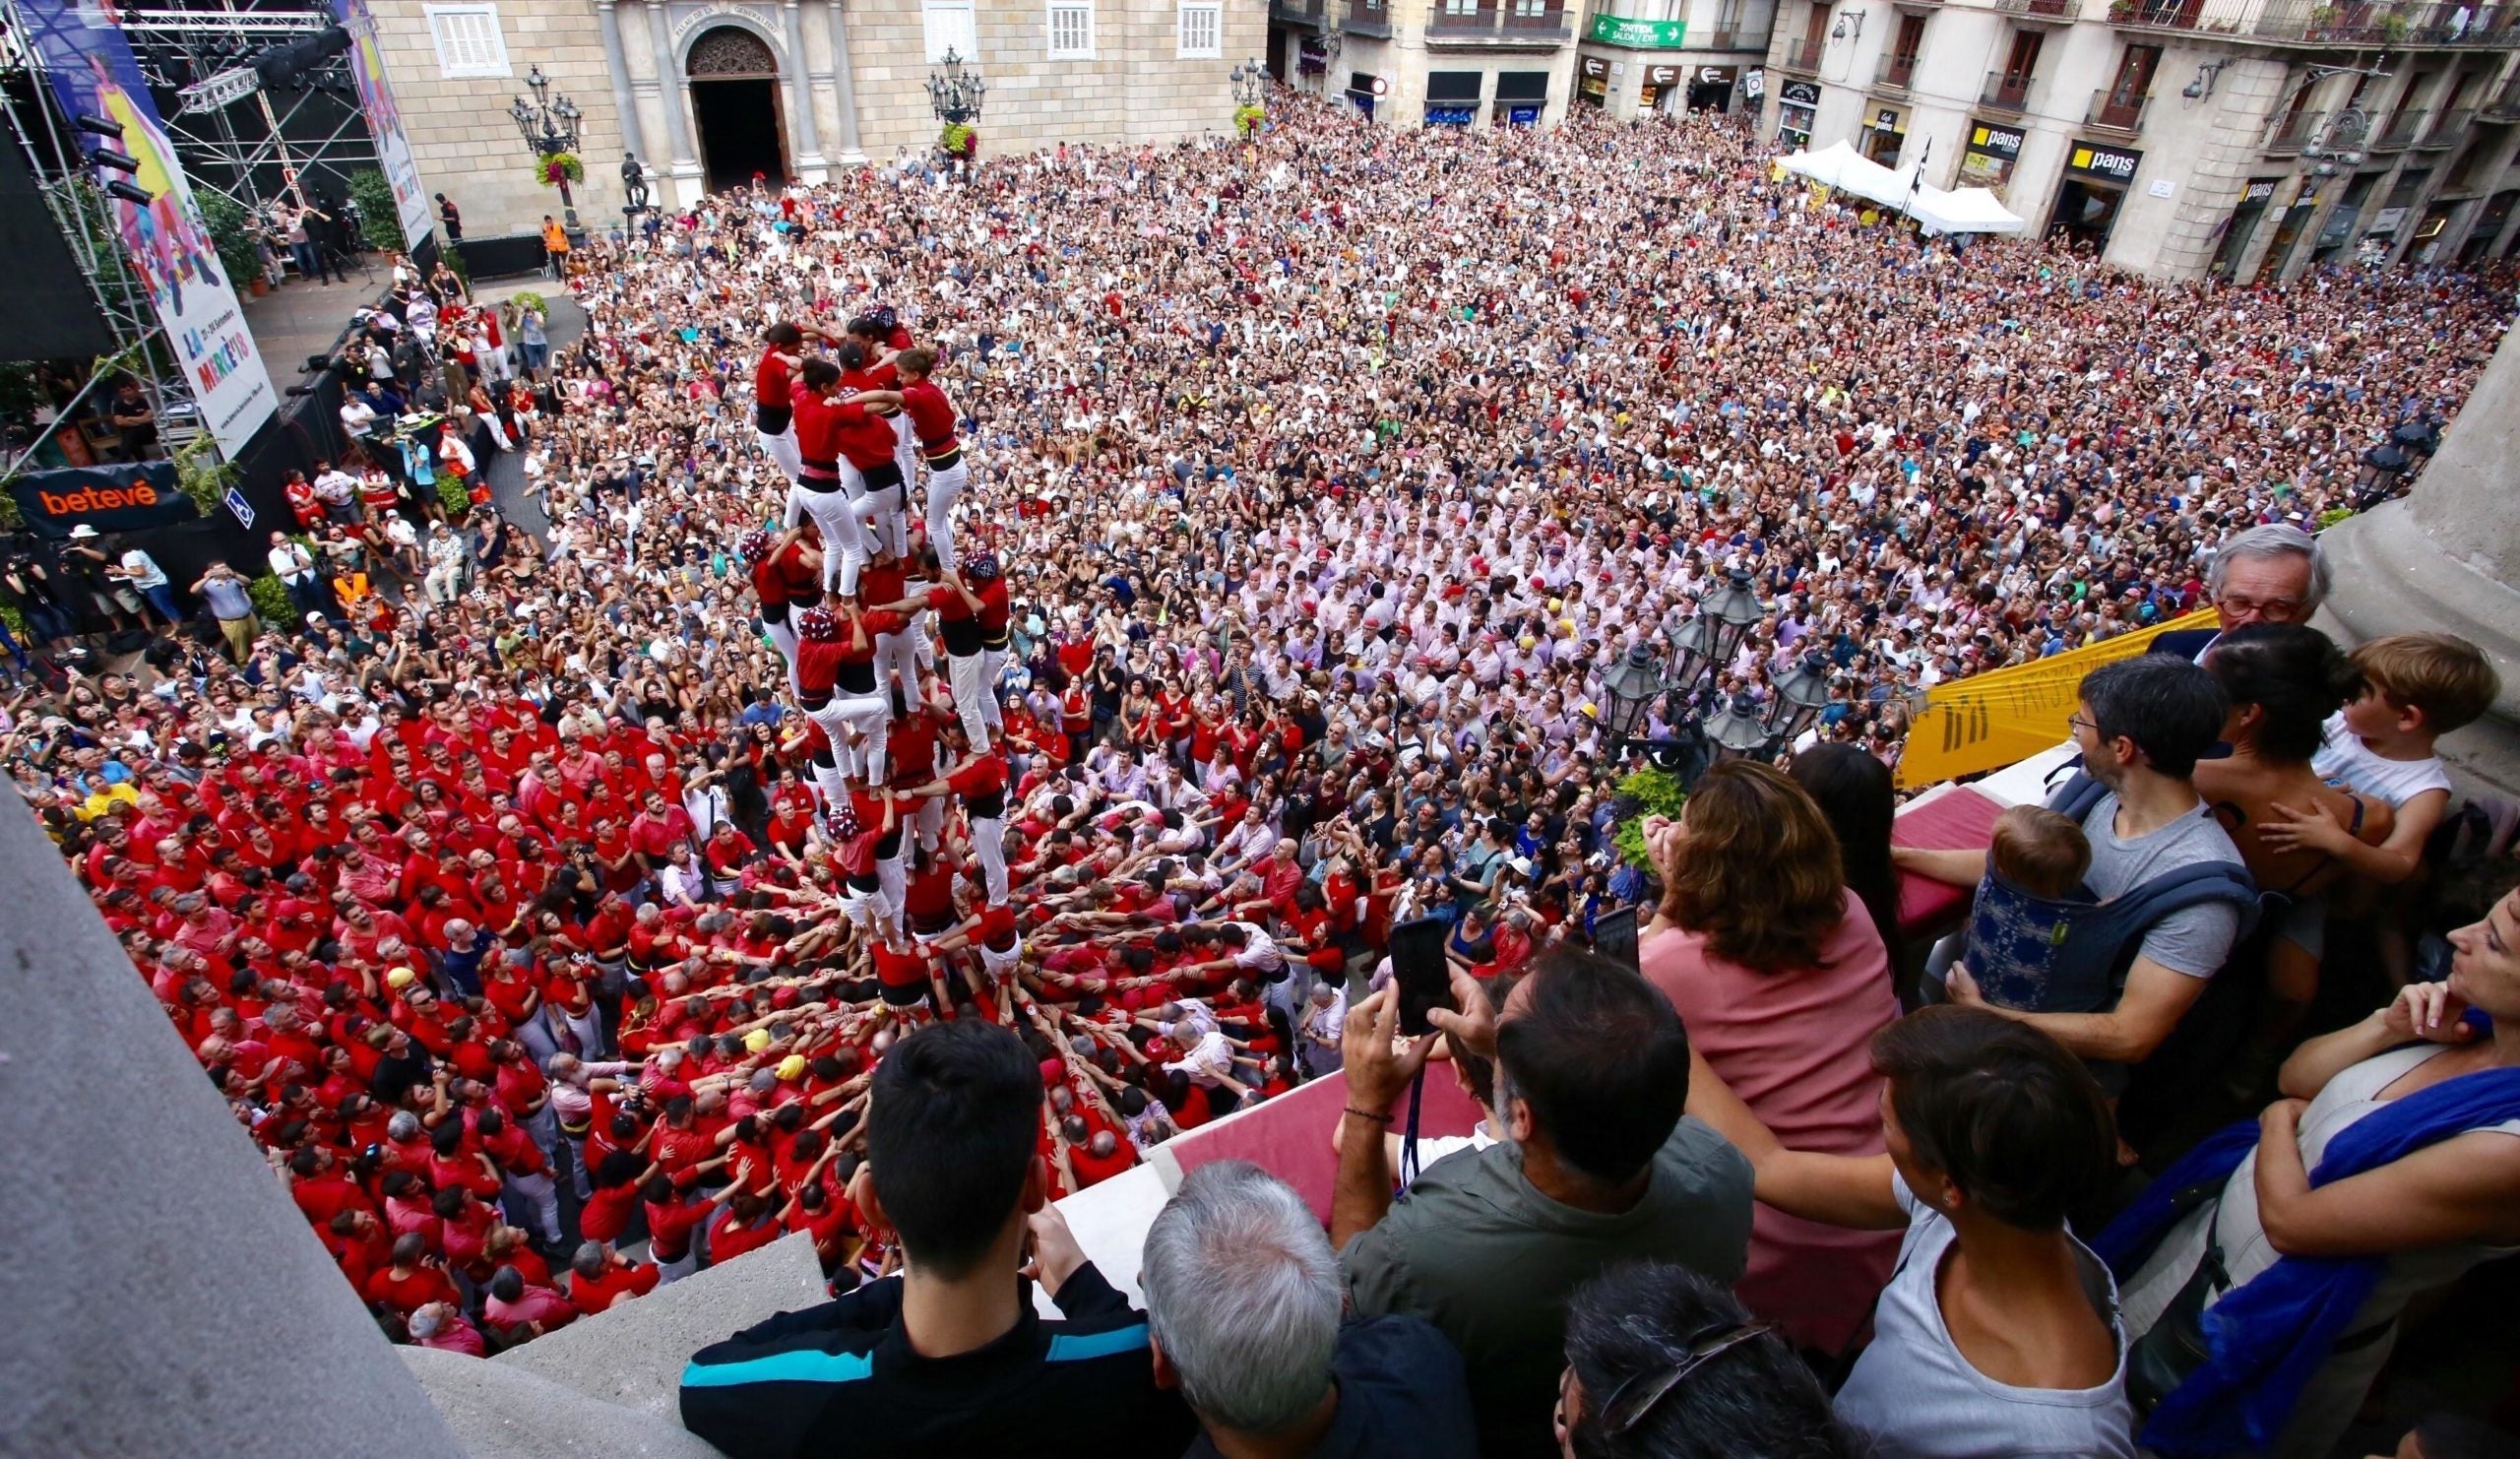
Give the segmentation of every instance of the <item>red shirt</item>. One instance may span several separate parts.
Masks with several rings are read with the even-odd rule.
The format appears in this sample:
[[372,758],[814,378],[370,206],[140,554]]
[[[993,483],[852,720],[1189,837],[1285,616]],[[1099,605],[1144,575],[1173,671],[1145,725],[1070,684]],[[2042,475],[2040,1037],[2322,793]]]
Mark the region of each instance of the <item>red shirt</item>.
[[956,448],[956,415],[944,392],[928,379],[902,387],[904,406],[923,453],[934,457]]
[[784,425],[786,412],[791,409],[790,371],[777,347],[766,348],[757,365],[755,375],[755,391],[756,403],[765,415],[776,412]]
[[589,1315],[602,1312],[622,1299],[642,1296],[655,1289],[660,1279],[659,1269],[653,1264],[625,1267],[608,1266],[593,1278],[572,1273],[569,1294],[572,1303]]

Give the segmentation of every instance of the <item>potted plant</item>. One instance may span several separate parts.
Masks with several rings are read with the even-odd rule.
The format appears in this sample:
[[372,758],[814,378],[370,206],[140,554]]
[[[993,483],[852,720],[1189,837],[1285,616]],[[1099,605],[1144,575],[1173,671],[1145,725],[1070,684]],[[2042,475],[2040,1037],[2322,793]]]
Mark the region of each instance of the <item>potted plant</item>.
[[400,222],[398,202],[384,173],[375,167],[352,172],[347,181],[348,191],[358,211],[361,236],[368,247],[399,251],[409,246]]
[[231,286],[241,286],[258,295],[267,291],[263,284],[261,254],[251,220],[244,208],[226,195],[205,188],[196,195],[196,202],[220,261]]
[[241,468],[234,463],[220,460],[214,437],[204,434],[175,453],[173,459],[180,488],[204,516],[213,515],[221,508],[225,490],[241,476]]
[[2110,22],[2123,24],[2135,18],[2136,10],[2135,0],[2110,0],[2108,15]]
[[1238,106],[1233,116],[1234,125],[1240,135],[1248,137],[1260,129],[1265,121],[1267,113],[1264,106],[1254,104]]
[[585,174],[582,159],[574,153],[560,152],[538,158],[536,164],[537,181],[544,186],[563,186],[584,181]]
[[966,122],[949,122],[942,129],[939,140],[940,149],[949,157],[967,161],[976,159],[977,137],[976,130]]

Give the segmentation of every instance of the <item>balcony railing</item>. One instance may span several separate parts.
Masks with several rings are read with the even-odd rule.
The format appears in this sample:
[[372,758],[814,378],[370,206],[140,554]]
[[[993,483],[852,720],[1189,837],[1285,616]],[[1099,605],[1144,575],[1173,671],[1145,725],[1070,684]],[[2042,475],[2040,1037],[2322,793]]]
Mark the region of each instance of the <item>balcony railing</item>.
[[1270,0],[1269,9],[1272,19],[1318,28],[1324,23],[1327,12],[1327,0]]
[[[2505,0],[2483,6],[2463,6],[2453,0],[2107,0],[2109,21],[2123,27],[2243,36],[2289,43],[2361,47],[2520,47],[2520,0]],[[2007,8],[2016,0],[1997,0]]]
[[1807,39],[1792,42],[1782,63],[1787,69],[1814,73],[1818,70],[1826,42],[1819,40]]
[[2484,120],[2498,122],[2520,120],[2520,82],[2516,82],[2483,107],[2480,114]]
[[2087,126],[2131,133],[2141,130],[2151,97],[2147,95],[2128,95],[2111,88],[2102,88],[2095,92],[2086,119]]
[[2325,120],[2326,112],[2314,109],[2305,109],[2284,117],[2266,142],[2264,150],[2271,154],[2290,154],[2299,152],[2316,138]]
[[1996,0],[1995,8],[2001,12],[2025,17],[2070,20],[2079,13],[2079,0]]
[[2395,149],[2410,146],[2423,132],[2427,111],[2425,107],[2402,108],[2393,116],[2385,130],[2375,139],[2374,146],[2381,149]]
[[1885,55],[1879,62],[1874,79],[1875,86],[1905,90],[1911,86],[1918,59],[1914,56]]
[[2418,146],[2425,149],[2445,149],[2458,145],[2465,137],[2475,115],[2474,109],[2464,107],[2442,112],[2427,133],[2423,137]]
[[1530,14],[1485,6],[1474,13],[1455,13],[1438,8],[1429,15],[1425,34],[1429,44],[1476,44],[1505,48],[1522,45],[1557,44],[1573,37],[1570,16],[1562,9],[1551,9]]
[[1384,38],[1392,36],[1390,12],[1383,0],[1350,0],[1340,20],[1340,27],[1345,32]]
[[2027,75],[2011,73],[1998,69],[1988,73],[1979,102],[1985,108],[2021,113],[2027,109],[2027,96],[2033,78]]

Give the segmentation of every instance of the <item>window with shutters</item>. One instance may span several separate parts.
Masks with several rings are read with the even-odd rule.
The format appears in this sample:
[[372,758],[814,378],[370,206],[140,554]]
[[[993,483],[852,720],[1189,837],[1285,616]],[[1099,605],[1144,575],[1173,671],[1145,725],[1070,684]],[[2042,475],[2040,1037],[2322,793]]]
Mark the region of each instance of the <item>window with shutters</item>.
[[449,79],[479,78],[504,78],[512,75],[500,29],[497,8],[492,4],[471,5],[431,5],[423,8],[437,53],[441,77]]
[[949,51],[965,63],[976,63],[979,59],[973,0],[926,0],[923,9],[926,61],[931,64],[942,63]]
[[1222,56],[1222,7],[1217,4],[1183,4],[1178,11],[1178,40],[1177,53],[1180,58],[1217,58]]
[[1091,59],[1094,53],[1092,5],[1081,3],[1051,3],[1048,8],[1048,54],[1051,59]]

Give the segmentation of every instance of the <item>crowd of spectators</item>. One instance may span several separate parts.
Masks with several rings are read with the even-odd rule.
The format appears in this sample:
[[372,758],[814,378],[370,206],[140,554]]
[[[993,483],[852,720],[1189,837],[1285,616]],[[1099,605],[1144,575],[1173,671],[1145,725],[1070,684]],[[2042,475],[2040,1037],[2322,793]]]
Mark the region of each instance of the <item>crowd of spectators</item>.
[[[2343,271],[2266,290],[2151,285],[2037,240],[1929,243],[1776,176],[1770,147],[1725,119],[1413,135],[1285,96],[1249,141],[1011,157],[957,180],[905,161],[813,187],[740,189],[577,249],[566,270],[585,333],[535,355],[455,297],[374,361],[372,389],[433,375],[451,425],[433,460],[471,509],[353,468],[305,483],[304,541],[271,543],[289,617],[266,617],[223,567],[193,586],[217,628],[6,703],[10,775],[343,1271],[398,1341],[488,1354],[796,1232],[809,1235],[837,1297],[701,1351],[684,1380],[684,1421],[729,1453],[1060,1453],[2097,1454],[2326,1451],[2387,1354],[2405,1301],[2520,1240],[2520,900],[2488,900],[2447,965],[2344,1030],[2305,1030],[2331,913],[2415,876],[2449,796],[2430,742],[2491,702],[2492,672],[2456,641],[2382,641],[2348,658],[2303,623],[2326,586],[2310,528],[2355,500],[2361,451],[2405,421],[2454,415],[2508,313],[2485,279]],[[1890,772],[1912,693],[2209,606],[2219,630],[2093,673],[2071,729],[2085,774],[1986,850],[1892,853]],[[1736,573],[1769,607],[1708,689],[1763,701],[1806,654],[1826,660],[1832,702],[1787,755],[1717,766],[1633,862],[1615,849],[1624,749],[1601,724],[1604,672]],[[2098,1005],[2022,1002],[1983,952],[1904,946],[1897,872],[2111,902],[2192,862],[2283,899],[2193,903],[2135,928]],[[1260,1170],[1201,1166],[1147,1236],[1143,1314],[1085,1259],[1052,1203],[1128,1171],[1160,1143],[1315,1077],[1346,1085],[1327,1219]],[[1384,949],[1396,922],[1442,918],[1453,994],[1433,1036],[1401,1037]],[[1473,1147],[1414,1170],[1393,1115],[1423,1077],[1458,1077],[1486,1116]],[[2237,1143],[2180,1120],[2274,1080],[2285,1096]],[[1602,916],[1651,900],[1639,974],[1588,950]],[[99,575],[36,648],[143,604]],[[2137,1173],[2169,1169],[2207,1197],[2156,1212]],[[2213,1302],[2251,1347],[2178,1346]],[[526,489],[498,513],[491,468],[512,453]]]

